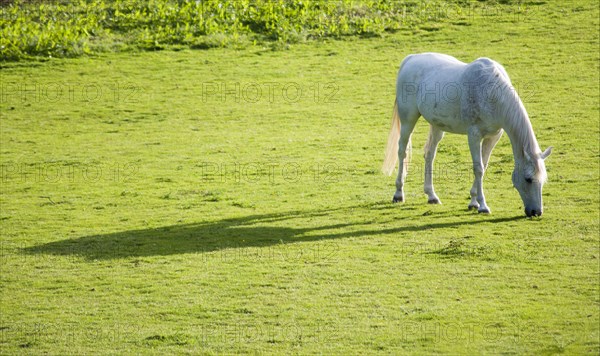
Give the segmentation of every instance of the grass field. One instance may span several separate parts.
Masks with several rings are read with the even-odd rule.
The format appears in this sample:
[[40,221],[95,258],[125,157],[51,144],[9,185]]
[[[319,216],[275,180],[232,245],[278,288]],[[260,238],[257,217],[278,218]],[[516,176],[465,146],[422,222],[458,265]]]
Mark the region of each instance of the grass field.
[[[1,187],[0,354],[294,354],[599,354],[599,311],[599,72],[598,5],[586,1],[529,3],[526,7],[489,5],[470,12],[454,13],[408,29],[375,37],[306,41],[275,52],[267,45],[199,50],[105,53],[78,58],[3,63],[1,71],[0,132]],[[435,185],[443,205],[428,205],[423,190],[422,148],[429,127],[421,120],[413,134],[414,154],[405,189],[407,203],[391,204],[395,180],[380,173],[394,95],[395,77],[401,60],[408,54],[429,51],[448,53],[468,62],[484,55],[503,63],[525,104],[541,147],[555,146],[546,163],[550,182],[544,187],[544,216],[525,219],[521,201],[509,178],[514,164],[509,140],[505,135],[495,148],[485,180],[486,196],[493,213],[485,216],[467,210],[472,179],[470,157],[465,136],[445,135],[436,158]]]

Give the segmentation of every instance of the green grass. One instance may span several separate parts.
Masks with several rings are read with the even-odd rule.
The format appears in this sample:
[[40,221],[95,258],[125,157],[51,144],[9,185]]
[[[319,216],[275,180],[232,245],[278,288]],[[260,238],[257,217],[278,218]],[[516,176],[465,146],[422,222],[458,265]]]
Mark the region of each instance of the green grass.
[[[0,223],[2,228],[0,354],[184,354],[283,354],[434,354],[597,354],[599,350],[599,143],[598,7],[582,2],[530,5],[527,12],[478,12],[375,38],[315,41],[293,45],[287,51],[272,51],[268,45],[202,50],[108,53],[83,58],[3,64],[1,72],[0,133],[1,174]],[[503,63],[524,101],[541,147],[555,146],[547,164],[549,182],[544,188],[544,217],[525,219],[519,194],[511,187],[512,154],[508,138],[503,136],[493,153],[485,181],[487,201],[494,213],[488,216],[467,211],[472,174],[466,136],[446,135],[437,154],[436,190],[444,204],[431,207],[422,191],[422,150],[428,127],[422,120],[415,129],[413,162],[405,188],[407,203],[391,205],[395,179],[379,174],[392,106],[397,67],[406,54],[427,51],[447,52],[467,62],[483,55]]]
[[77,1],[13,1],[0,7],[0,60],[43,59],[55,57],[73,57],[111,51],[151,50],[224,47],[228,46],[243,47],[258,43],[267,44],[274,49],[281,49],[290,44],[315,39],[355,36],[371,37],[403,29],[415,29],[421,24],[429,22],[432,16],[436,18],[445,18],[451,14],[461,14],[461,1],[446,2],[437,0],[419,1],[396,1],[392,2],[373,0],[352,1],[344,0],[335,1],[245,0],[162,1],[132,0],[81,0]]

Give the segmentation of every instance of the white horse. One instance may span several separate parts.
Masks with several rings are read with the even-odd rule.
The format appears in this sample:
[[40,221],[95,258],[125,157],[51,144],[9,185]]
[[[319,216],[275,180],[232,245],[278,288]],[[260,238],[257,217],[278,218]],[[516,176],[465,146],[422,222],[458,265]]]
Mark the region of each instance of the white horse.
[[397,79],[395,104],[383,168],[384,173],[390,176],[398,159],[399,166],[393,202],[404,202],[403,188],[411,145],[411,134],[419,117],[423,116],[430,125],[429,136],[424,150],[425,164],[424,192],[428,195],[428,203],[441,204],[434,190],[432,181],[433,163],[437,147],[445,132],[466,134],[473,162],[474,180],[470,193],[471,197],[469,209],[477,208],[479,213],[490,213],[483,191],[483,177],[492,150],[505,130],[512,144],[515,166],[512,176],[513,184],[520,194],[528,217],[543,215],[542,188],[547,178],[544,160],[550,155],[552,146],[541,153],[528,116],[522,102],[516,93],[504,68],[493,60],[481,58],[467,64],[447,55],[432,53],[408,55],[402,62]]

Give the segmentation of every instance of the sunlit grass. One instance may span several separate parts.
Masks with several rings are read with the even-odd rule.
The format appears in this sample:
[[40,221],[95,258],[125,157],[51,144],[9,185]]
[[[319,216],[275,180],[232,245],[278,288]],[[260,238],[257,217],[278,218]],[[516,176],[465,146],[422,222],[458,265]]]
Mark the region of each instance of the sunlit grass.
[[[84,57],[2,64],[0,107],[0,312],[0,354],[343,354],[597,354],[599,350],[598,247],[598,7],[585,3],[528,5],[527,12],[487,12],[432,21],[423,27],[367,39],[327,40],[293,44],[287,51],[272,51],[268,42],[241,48],[147,52],[102,53]],[[447,52],[466,62],[485,55],[503,64],[524,101],[541,147],[555,146],[547,162],[549,181],[544,188],[544,217],[526,219],[518,193],[511,187],[512,151],[507,136],[495,148],[485,180],[486,197],[494,214],[485,216],[467,210],[472,173],[466,137],[448,134],[440,144],[434,180],[442,206],[429,206],[423,191],[423,159],[421,153],[428,127],[422,120],[415,129],[413,162],[405,188],[407,203],[391,205],[395,178],[379,174],[392,107],[397,67],[406,54],[427,51]]]

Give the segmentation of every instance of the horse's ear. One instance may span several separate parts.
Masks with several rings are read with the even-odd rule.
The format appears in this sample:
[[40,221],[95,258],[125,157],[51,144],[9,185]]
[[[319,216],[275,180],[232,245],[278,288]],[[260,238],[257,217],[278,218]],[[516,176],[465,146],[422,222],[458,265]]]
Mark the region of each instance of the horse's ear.
[[540,157],[544,160],[551,154],[553,147],[551,146],[549,147],[543,152],[542,153]]

